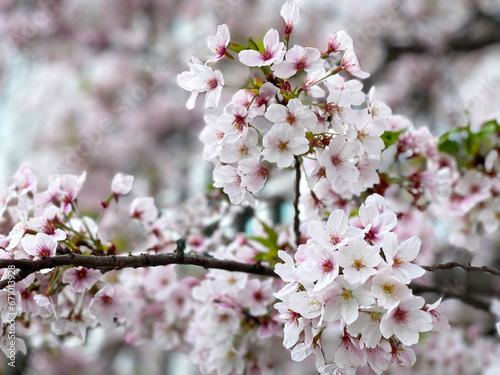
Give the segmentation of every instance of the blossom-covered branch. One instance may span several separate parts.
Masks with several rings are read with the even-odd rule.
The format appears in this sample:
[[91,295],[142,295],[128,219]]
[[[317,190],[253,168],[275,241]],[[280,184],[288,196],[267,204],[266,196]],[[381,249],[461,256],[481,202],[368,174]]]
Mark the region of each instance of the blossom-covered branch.
[[[221,260],[206,256],[194,254],[184,254],[182,250],[182,245],[178,244],[176,253],[156,254],[151,254],[143,253],[138,255],[118,256],[113,255],[107,256],[99,256],[72,254],[42,258],[38,260],[20,260],[16,259],[12,260],[0,259],[0,269],[14,266],[20,270],[16,275],[15,281],[20,281],[25,278],[30,274],[41,270],[53,268],[59,266],[80,266],[91,269],[97,269],[101,271],[118,270],[125,268],[129,268],[152,267],[173,264],[180,264],[200,266],[209,269],[221,269],[229,271],[238,272],[277,277],[272,268],[263,266],[259,263],[253,264],[249,264],[228,260]],[[0,289],[6,288],[8,280],[0,281]]]

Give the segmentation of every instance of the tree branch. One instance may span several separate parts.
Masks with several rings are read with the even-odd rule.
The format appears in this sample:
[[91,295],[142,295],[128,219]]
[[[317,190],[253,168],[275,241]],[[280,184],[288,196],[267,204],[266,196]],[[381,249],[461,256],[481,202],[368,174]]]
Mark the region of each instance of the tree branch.
[[449,263],[438,264],[430,266],[420,266],[425,270],[430,272],[438,270],[444,270],[454,268],[461,268],[468,272],[480,272],[489,273],[493,275],[500,276],[500,270],[484,266],[473,266],[464,264],[457,262],[447,262]]
[[[173,264],[180,264],[200,266],[208,269],[212,268],[274,277],[278,277],[275,273],[273,268],[263,266],[259,263],[255,264],[250,264],[227,260],[222,260],[206,256],[193,254],[184,254],[183,242],[178,242],[178,247],[174,253],[160,254],[145,254],[122,256],[97,256],[72,254],[50,257],[45,257],[38,260],[14,260],[0,259],[0,269],[10,266],[14,266],[19,269],[13,280],[17,282],[25,278],[30,274],[44,269],[48,269],[60,266],[81,266],[86,268],[97,269],[104,272],[112,270],[119,270],[125,268],[131,268],[152,267]],[[0,282],[0,289],[5,288],[8,283],[7,279]]]
[[490,304],[465,292],[461,292],[458,290],[454,290],[448,287],[434,286],[428,286],[417,284],[412,284],[408,285],[412,291],[416,294],[429,293],[434,293],[442,296],[448,298],[453,298],[458,299],[467,304],[473,307],[489,312]]
[[299,212],[300,184],[301,176],[300,163],[299,158],[295,155],[295,187],[294,210],[294,231],[296,238],[296,242],[297,248],[301,244],[300,225]]

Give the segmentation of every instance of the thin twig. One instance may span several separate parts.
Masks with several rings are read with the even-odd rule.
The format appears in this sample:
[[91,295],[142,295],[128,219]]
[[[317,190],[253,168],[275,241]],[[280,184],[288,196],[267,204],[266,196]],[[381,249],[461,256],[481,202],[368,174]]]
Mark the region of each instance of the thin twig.
[[294,231],[296,238],[296,242],[297,248],[301,243],[300,227],[299,210],[300,189],[301,171],[301,164],[297,156],[295,156],[295,172],[296,177],[295,184],[294,213]]
[[456,268],[461,268],[468,272],[480,272],[489,273],[500,277],[500,270],[484,266],[474,266],[463,264],[459,262],[448,262],[446,263],[433,265],[431,266],[420,266],[427,271],[432,271],[449,269]]
[[415,294],[430,293],[434,293],[447,298],[453,298],[458,299],[467,304],[473,307],[489,312],[490,307],[489,303],[470,295],[465,292],[456,291],[446,287],[434,286],[427,286],[416,284],[410,284],[409,286]]

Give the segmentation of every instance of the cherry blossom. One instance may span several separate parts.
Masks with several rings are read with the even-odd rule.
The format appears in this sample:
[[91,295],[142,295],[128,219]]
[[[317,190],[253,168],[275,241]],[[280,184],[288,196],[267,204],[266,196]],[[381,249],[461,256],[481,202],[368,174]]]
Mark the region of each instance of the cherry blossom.
[[358,318],[351,324],[346,327],[347,332],[355,337],[361,334],[361,340],[365,347],[370,348],[376,348],[380,342],[382,335],[380,328],[380,324],[381,320],[384,315],[386,310],[374,307],[366,310],[360,311]]
[[112,183],[111,190],[115,197],[128,194],[132,190],[133,186],[134,176],[130,175],[125,175],[121,173],[119,173],[114,176]]
[[297,137],[295,131],[289,124],[279,123],[274,125],[270,131],[264,136],[263,141],[264,148],[263,155],[265,159],[270,162],[275,162],[279,168],[285,168],[290,166],[294,159],[294,155],[300,155],[306,153],[309,149],[309,143],[307,139]]
[[365,95],[362,91],[362,85],[359,81],[355,80],[350,80],[346,82],[340,75],[335,75],[326,79],[326,85],[328,89],[329,93],[327,100],[328,103],[332,103],[332,102],[341,107],[344,107],[354,105],[359,105],[363,103],[365,99]]
[[314,220],[309,223],[308,228],[309,235],[317,242],[326,248],[337,249],[347,243],[348,240],[362,235],[362,231],[358,228],[348,227],[348,218],[343,210],[334,210],[329,216],[325,226],[321,221]]
[[372,278],[372,283],[371,292],[377,300],[377,304],[382,307],[388,309],[392,308],[395,305],[401,300],[411,295],[411,290],[401,281],[391,275],[390,268],[384,267]]
[[324,308],[323,319],[328,322],[332,322],[341,318],[345,321],[346,324],[351,324],[358,318],[360,306],[367,306],[373,305],[374,299],[370,292],[359,286],[354,286],[346,280],[344,276],[337,276],[335,285],[322,297],[327,301]]
[[282,61],[285,54],[284,43],[279,41],[279,34],[277,30],[271,29],[266,34],[264,37],[264,50],[262,53],[254,50],[244,50],[239,53],[239,59],[241,63],[251,67],[255,66],[259,67],[264,66],[268,66],[274,63],[278,63]]
[[153,197],[144,197],[140,198],[137,198],[132,202],[130,216],[137,219],[144,223],[150,223],[157,218],[158,214],[158,210],[155,205]]
[[326,53],[329,54],[333,52],[345,51],[352,46],[352,38],[344,31],[342,30],[330,35],[328,42],[328,49]]
[[370,246],[361,238],[353,238],[347,245],[340,248],[338,252],[338,258],[339,264],[343,269],[343,274],[345,275],[345,279],[352,284],[364,283],[369,278],[377,273],[376,267],[382,260],[378,252],[378,248],[374,246]]
[[182,73],[177,76],[177,83],[184,89],[193,93],[185,106],[189,109],[193,109],[197,97],[200,92],[206,92],[205,103],[205,108],[217,107],[221,94],[224,83],[224,79],[221,72],[219,70],[215,70],[203,64],[200,60],[193,58],[190,70]]
[[105,327],[110,327],[114,326],[114,319],[126,318],[128,309],[126,302],[120,292],[115,288],[107,285],[96,294],[90,303],[89,308],[90,313],[95,316],[99,323]]
[[336,253],[329,249],[324,248],[308,241],[306,245],[299,246],[300,257],[304,259],[297,268],[297,272],[299,272],[301,281],[316,282],[313,291],[316,292],[321,290],[332,283],[339,274],[339,265]]
[[215,168],[213,173],[214,181],[214,186],[217,187],[223,188],[224,192],[228,195],[230,199],[233,204],[240,204],[244,201],[247,201],[251,204],[253,204],[254,200],[251,195],[242,185],[242,179],[237,169],[229,165],[224,165]]
[[76,199],[80,193],[84,182],[86,178],[86,172],[83,172],[80,176],[70,175],[69,174],[61,176],[60,184],[63,194],[63,200],[64,204],[63,207],[63,211],[67,213],[71,210],[71,205]]
[[399,302],[396,306],[389,310],[387,314],[382,319],[380,327],[382,333],[385,338],[388,338],[394,335],[405,345],[412,345],[418,342],[419,336],[419,332],[426,332],[432,330],[432,320],[431,315],[421,309],[425,303],[422,297],[410,297]]
[[304,48],[298,45],[296,45],[287,51],[285,55],[285,60],[278,64],[274,63],[272,69],[277,78],[289,78],[296,74],[299,71],[304,70],[310,74],[312,74],[320,70],[323,66],[323,60],[320,59],[321,53],[315,48],[308,47]]
[[48,257],[56,255],[57,244],[57,240],[55,238],[44,233],[38,233],[35,235],[27,235],[23,237],[21,241],[23,248],[28,254],[33,256],[37,259],[44,257]]
[[397,237],[394,233],[390,232],[385,235],[383,241],[383,250],[387,264],[391,267],[391,271],[393,276],[400,281],[406,284],[410,282],[413,279],[421,276],[426,272],[422,268],[410,262],[416,258],[420,250],[421,242],[418,238],[413,237],[405,241],[398,245]]
[[299,136],[304,134],[304,128],[312,129],[316,126],[317,118],[315,114],[307,107],[303,105],[299,99],[291,99],[286,107],[280,104],[273,104],[269,106],[265,114],[265,117],[276,124],[288,124],[294,129]]
[[227,25],[223,24],[217,27],[217,31],[216,35],[209,36],[207,41],[209,49],[210,49],[213,55],[212,60],[217,61],[225,56],[227,47],[230,41],[230,33]]
[[101,276],[101,271],[89,269],[81,267],[71,268],[65,271],[62,280],[65,283],[70,283],[70,288],[73,293],[80,293],[88,289],[90,289]]
[[268,169],[264,168],[260,163],[254,160],[250,159],[246,159],[239,162],[238,167],[241,177],[241,182],[244,187],[249,191],[253,193],[261,190],[264,186],[266,180],[269,173]]
[[369,73],[362,71],[357,57],[355,54],[352,45],[345,50],[343,60],[342,58],[341,68],[344,69],[351,74],[362,79],[369,77]]
[[38,181],[36,177],[31,168],[27,165],[22,165],[17,172],[14,177],[16,181],[17,185],[21,190],[21,194],[25,194],[29,192],[35,192],[37,188]]
[[293,0],[288,0],[281,9],[280,14],[284,20],[286,25],[285,28],[285,34],[290,35],[294,27],[297,23],[299,19],[300,15],[300,10]]
[[328,149],[320,155],[319,161],[323,167],[324,165],[327,178],[334,181],[338,180],[349,181],[355,181],[359,178],[359,173],[351,159],[358,154],[359,148],[355,144],[347,142],[345,138],[341,136],[336,136],[330,143]]
[[258,140],[258,135],[256,129],[250,128],[244,133],[246,134],[235,142],[223,141],[222,143],[222,147],[218,153],[220,161],[224,163],[233,163],[241,160],[248,159],[256,159],[260,154],[260,149],[257,144]]

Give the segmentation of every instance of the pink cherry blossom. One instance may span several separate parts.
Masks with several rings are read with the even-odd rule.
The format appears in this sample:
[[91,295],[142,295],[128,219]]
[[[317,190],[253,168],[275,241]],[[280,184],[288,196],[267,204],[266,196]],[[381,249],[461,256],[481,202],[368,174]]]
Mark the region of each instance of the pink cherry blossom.
[[231,142],[223,140],[222,143],[222,147],[218,153],[221,162],[226,163],[233,163],[239,161],[247,159],[257,159],[260,155],[261,148],[257,145],[258,141],[258,134],[256,130],[252,128],[248,128],[244,135],[235,142]]
[[273,293],[273,289],[272,284],[273,280],[269,279],[263,282],[256,279],[253,279],[248,281],[244,290],[239,294],[239,298],[241,301],[242,306],[249,308],[249,312],[254,316],[258,316],[265,315],[268,311],[268,305],[275,300]]
[[378,247],[374,246],[370,246],[361,238],[357,237],[349,241],[347,245],[340,248],[337,257],[340,265],[343,269],[343,273],[346,280],[352,284],[364,283],[372,276],[378,273],[375,267],[383,260],[380,256]]
[[359,212],[359,219],[361,224],[365,229],[365,239],[369,244],[381,245],[384,240],[384,236],[396,226],[397,221],[397,217],[395,213],[389,210],[381,211],[379,206],[371,204],[367,198],[367,202],[360,207]]
[[405,345],[412,345],[417,343],[419,339],[419,333],[430,331],[432,328],[432,319],[430,314],[420,309],[424,306],[424,298],[411,296],[401,301],[386,314],[382,319],[380,327],[382,333],[385,338],[389,338],[394,335]]
[[135,218],[144,223],[151,223],[157,218],[158,214],[158,210],[155,205],[153,197],[143,197],[137,198],[132,202],[130,213],[131,218]]
[[353,285],[346,280],[344,276],[341,275],[336,278],[335,283],[332,288],[326,291],[322,297],[325,301],[325,305],[324,309],[323,318],[326,322],[332,322],[341,318],[345,321],[346,324],[351,324],[358,318],[360,306],[366,306],[367,307],[373,304],[375,300],[371,293],[362,287]]
[[295,345],[299,339],[300,334],[304,328],[304,319],[296,312],[289,309],[287,304],[281,302],[274,304],[274,308],[280,311],[280,318],[286,321],[283,329],[284,333],[284,337],[283,342],[284,347],[288,349]]
[[65,240],[67,236],[65,232],[61,229],[57,228],[57,224],[62,218],[62,213],[60,209],[55,206],[48,206],[44,211],[42,216],[39,216],[29,219],[27,223],[27,227],[38,232],[44,233],[53,237],[56,241],[60,241]]
[[351,159],[358,154],[359,149],[357,145],[347,142],[343,136],[336,136],[330,143],[328,149],[323,152],[320,157],[319,160],[322,166],[324,166],[327,178],[333,181],[337,180],[348,181],[355,181],[359,178],[359,173]]
[[304,135],[304,128],[312,129],[316,126],[317,118],[315,114],[306,106],[304,106],[300,100],[295,98],[296,99],[291,99],[286,107],[280,104],[273,104],[269,106],[265,114],[266,118],[276,124],[288,124],[294,129],[297,135]]
[[285,58],[286,60],[281,62],[278,64],[275,63],[272,68],[274,75],[283,79],[291,77],[301,70],[304,70],[310,74],[312,74],[320,70],[323,66],[324,60],[320,59],[321,54],[320,51],[315,48],[309,47],[304,48],[298,45],[296,45],[286,52]]
[[73,293],[80,293],[88,289],[90,289],[101,276],[101,272],[97,270],[89,269],[82,267],[78,267],[74,268],[70,268],[65,271],[63,275],[62,282],[70,284],[70,288]]
[[392,275],[397,279],[406,284],[410,283],[412,279],[422,276],[425,272],[425,270],[416,264],[411,263],[416,257],[420,250],[421,242],[418,238],[414,237],[406,240],[398,245],[397,235],[389,231],[384,237],[383,242],[383,250],[387,264],[391,267]]
[[297,272],[299,273],[301,282],[304,280],[310,283],[316,282],[313,291],[316,292],[321,290],[332,283],[339,274],[339,265],[336,254],[331,249],[320,246],[309,240],[306,245],[299,245],[300,256],[306,259],[297,266]]
[[284,168],[288,167],[293,163],[294,155],[300,155],[306,153],[309,149],[309,141],[304,137],[297,136],[294,130],[289,124],[279,123],[274,125],[268,133],[264,136],[263,141],[264,150],[263,155],[265,159],[270,162],[276,162],[278,168]]
[[48,257],[55,256],[57,247],[57,242],[55,238],[44,233],[38,233],[35,235],[26,235],[21,241],[23,248],[28,254],[34,256],[36,260],[44,257]]
[[329,36],[327,54],[334,52],[344,51],[351,47],[353,42],[352,39],[345,31],[342,30]]
[[411,294],[411,290],[406,285],[396,278],[392,276],[390,268],[383,267],[372,280],[372,284],[371,291],[377,300],[378,305],[384,308],[389,309],[396,305],[401,300],[406,298]]
[[204,117],[205,126],[199,136],[199,139],[203,142],[204,146],[204,156],[209,159],[212,159],[216,157],[222,146],[220,141],[223,139],[225,134],[222,130],[217,124],[218,118],[214,115],[208,115]]
[[260,87],[258,95],[255,99],[252,107],[257,111],[257,115],[264,115],[265,110],[271,100],[279,93],[280,89],[269,82],[266,82]]
[[278,63],[282,61],[285,54],[284,43],[279,41],[279,34],[277,30],[271,29],[266,34],[264,37],[264,51],[263,53],[253,50],[244,50],[239,53],[240,62],[248,66],[255,66],[259,67],[264,66],[268,66],[274,63]]
[[191,64],[190,71],[185,71],[177,76],[177,81],[180,87],[188,91],[192,91],[192,94],[186,105],[189,110],[194,108],[196,99],[199,93],[206,92],[205,103],[205,108],[217,107],[224,83],[224,79],[221,72],[218,70],[215,71],[211,68],[203,64],[200,60],[193,58]]
[[132,189],[133,188],[134,176],[130,175],[125,175],[121,173],[117,173],[114,177],[112,181],[111,190],[114,195],[117,196],[125,195],[129,193]]
[[313,239],[324,247],[334,250],[347,243],[347,240],[362,235],[362,231],[358,228],[348,227],[348,218],[344,211],[338,209],[331,212],[325,225],[322,221],[312,220],[308,225],[308,232],[312,239]]
[[33,192],[36,191],[38,181],[36,177],[31,168],[27,165],[22,165],[14,176],[15,181],[18,188],[21,189],[21,194],[25,194],[29,192]]
[[217,128],[224,133],[224,140],[230,142],[234,142],[238,140],[248,129],[248,123],[251,119],[248,112],[246,108],[235,104],[236,103],[229,103],[224,109],[224,113],[217,121]]
[[215,168],[213,172],[214,184],[215,187],[223,188],[223,191],[228,195],[230,199],[233,204],[240,204],[244,201],[248,201],[251,205],[254,203],[254,199],[251,194],[242,186],[242,179],[237,169],[229,165],[223,165]]
[[241,177],[241,181],[242,185],[250,192],[255,192],[259,191],[263,188],[267,178],[269,171],[261,165],[258,161],[250,159],[246,159],[239,162],[238,167]]
[[208,37],[207,43],[209,48],[213,54],[212,61],[217,61],[225,56],[227,47],[230,41],[230,33],[227,25],[223,24],[217,27],[217,31],[216,35],[212,35]]
[[[439,305],[441,304],[442,298],[439,298],[436,302],[430,305],[427,305],[423,308],[430,313],[432,320],[432,332],[440,332],[447,331],[451,328],[445,315],[442,314],[438,309]],[[494,299],[493,301],[491,306],[493,306]]]
[[369,73],[362,71],[357,57],[354,52],[352,45],[346,49],[340,67],[348,72],[353,75],[362,79],[369,77]]
[[345,81],[344,78],[339,75],[335,75],[326,79],[326,85],[329,91],[329,94],[327,100],[328,103],[332,103],[332,102],[341,107],[343,107],[355,105],[359,105],[363,103],[365,99],[365,95],[362,91],[362,86],[361,82],[354,80]]
[[119,319],[126,318],[128,309],[126,302],[121,292],[117,289],[109,285],[107,285],[96,294],[90,303],[89,308],[90,313],[96,318],[101,325],[107,328],[113,327],[115,318]]
[[381,136],[384,132],[383,123],[373,120],[369,114],[367,109],[366,109],[359,112],[358,120],[353,127],[350,127],[347,133],[347,138],[352,141],[354,141],[360,145],[361,150],[369,154],[379,155],[385,146]]
[[280,14],[284,20],[286,25],[285,28],[285,35],[290,35],[298,21],[300,16],[300,10],[293,0],[288,0],[281,9]]
[[63,211],[67,213],[71,210],[71,203],[75,201],[80,193],[84,182],[86,178],[86,172],[84,172],[79,176],[66,174],[61,177],[61,187],[63,194]]
[[360,312],[358,318],[351,324],[346,327],[348,333],[356,337],[361,333],[361,340],[366,348],[376,348],[382,338],[382,334],[380,330],[380,322],[386,310],[380,308],[374,307]]
[[341,342],[335,354],[334,363],[343,369],[346,368],[356,368],[361,366],[366,363],[366,355],[362,349],[362,344],[356,339],[346,334],[342,337]]

